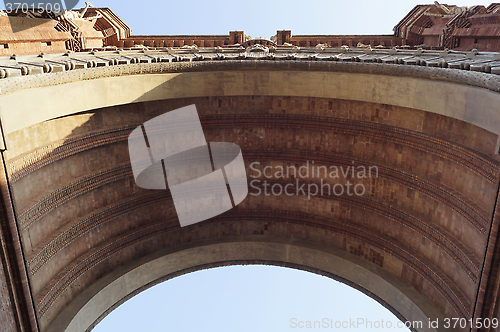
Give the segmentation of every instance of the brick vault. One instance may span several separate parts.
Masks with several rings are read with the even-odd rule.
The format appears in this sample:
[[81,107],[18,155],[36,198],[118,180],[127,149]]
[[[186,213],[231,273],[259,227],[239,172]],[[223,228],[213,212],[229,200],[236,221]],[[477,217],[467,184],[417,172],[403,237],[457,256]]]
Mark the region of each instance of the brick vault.
[[[246,40],[236,31],[230,44],[184,45],[153,47],[126,47],[125,42],[113,49],[33,55],[16,55],[0,59],[1,155],[0,331],[87,331],[118,305],[151,285],[191,271],[230,264],[262,264],[286,266],[326,275],[358,289],[380,302],[403,320],[500,318],[498,301],[500,252],[498,202],[500,175],[499,142],[500,126],[500,53],[429,48],[339,47],[323,43],[314,46],[288,43],[278,33],[278,41]],[[180,228],[169,190],[145,190],[135,186],[126,139],[134,128],[161,114],[193,103],[197,107],[207,142],[233,142],[241,146],[249,182],[255,180],[248,196],[238,207],[207,221]],[[288,183],[358,185],[367,189],[359,195],[320,193],[310,196],[294,189],[292,195],[266,195],[264,180],[271,185]],[[264,177],[282,168],[312,168],[317,167],[377,167],[377,176],[361,177],[351,173],[336,179],[323,173]],[[496,4],[468,16],[457,10],[450,13],[435,4],[428,16],[421,6],[414,10],[428,18],[462,15],[464,22],[475,15],[496,15]],[[116,33],[123,24],[114,30],[98,22],[101,41],[120,44]],[[116,23],[118,19],[103,8],[100,15]],[[199,43],[218,38],[196,36]],[[458,331],[478,330],[469,326]],[[423,331],[437,330],[424,325]]]

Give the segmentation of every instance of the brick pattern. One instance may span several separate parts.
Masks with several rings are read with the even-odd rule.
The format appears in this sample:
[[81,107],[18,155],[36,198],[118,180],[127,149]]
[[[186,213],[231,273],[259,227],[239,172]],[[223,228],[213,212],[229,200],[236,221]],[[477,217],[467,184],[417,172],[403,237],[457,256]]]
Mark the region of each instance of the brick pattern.
[[[35,301],[42,327],[47,325],[68,302],[102,276],[125,263],[162,249],[175,250],[180,246],[194,246],[205,241],[224,241],[229,238],[287,241],[294,240],[309,246],[336,247],[378,265],[412,285],[449,317],[471,317],[495,200],[499,163],[492,156],[498,136],[460,121],[400,107],[332,99],[248,96],[164,100],[112,107],[49,121],[10,134],[7,164]],[[350,181],[370,189],[360,197],[324,195],[309,199],[303,195],[288,196],[250,196],[235,209],[211,220],[181,230],[168,191],[149,191],[138,188],[132,179],[127,144],[128,134],[139,124],[165,112],[194,103],[198,107],[207,141],[225,141],[237,143],[242,149],[249,178],[254,175],[249,163],[258,161],[262,167],[294,166],[298,168],[312,161],[318,166],[378,166],[378,177],[369,179],[351,177],[336,179],[316,176],[300,179],[301,183],[320,184],[322,179],[332,186]],[[269,182],[286,184],[291,180],[272,178]]]
[[71,39],[71,34],[68,32],[57,31],[54,27],[58,24],[58,20],[34,19],[29,19],[18,17],[7,17],[2,15],[0,18],[0,46],[0,56],[10,56],[14,54],[40,54],[41,52],[48,53],[62,53],[66,51],[65,41]]
[[[494,7],[474,6],[464,12],[446,16],[448,21],[430,19],[427,13],[441,15],[448,14],[438,5],[419,5],[409,12],[396,26],[393,34],[381,35],[293,35],[290,30],[276,31],[276,43],[265,39],[245,41],[247,35],[242,31],[231,31],[226,35],[130,35],[131,29],[108,8],[93,8],[86,11],[86,18],[96,17],[94,21],[86,21],[60,18],[57,20],[45,18],[1,17],[0,24],[3,28],[0,34],[0,55],[49,53],[64,52],[68,49],[74,51],[90,50],[96,48],[101,49],[105,46],[113,46],[117,48],[141,48],[146,47],[156,49],[189,46],[204,47],[208,48],[238,45],[246,46],[253,41],[266,45],[280,45],[289,44],[301,47],[314,47],[326,44],[332,47],[355,47],[359,44],[372,47],[383,46],[389,48],[396,46],[416,47],[422,44],[427,48],[466,50],[477,49],[481,51],[498,51],[500,46],[494,26],[498,21]],[[15,35],[12,31],[22,30]]]
[[[312,160],[316,162],[318,166],[324,165],[328,167],[330,165],[341,166],[345,168],[357,165],[377,167],[379,178],[389,179],[397,184],[401,185],[401,190],[405,190],[406,195],[395,195],[389,191],[388,195],[393,197],[379,197],[390,201],[395,204],[400,205],[406,201],[406,205],[409,207],[414,204],[414,200],[423,199],[427,196],[447,206],[455,212],[461,215],[477,229],[480,233],[485,234],[491,217],[490,213],[476,205],[468,198],[453,190],[428,179],[420,178],[413,176],[409,173],[397,168],[387,166],[383,164],[359,158],[345,156],[340,154],[332,153],[311,152],[301,154],[300,150],[286,149],[268,149],[265,153],[260,152],[256,153],[248,152],[245,153],[245,158],[250,161],[258,161],[262,166],[252,166],[261,170],[267,165],[270,160],[281,160],[281,166],[285,168],[293,166],[298,169],[299,162],[302,164],[308,160]],[[441,218],[433,218],[431,215],[438,212],[433,208],[427,208],[425,212],[426,217],[436,220],[455,220],[452,210]],[[443,227],[445,227],[463,242],[468,240],[468,236],[462,237],[456,232],[459,227],[450,227],[443,223]],[[247,167],[247,174],[253,174],[253,170]],[[376,184],[376,178],[370,183],[370,187]],[[374,191],[371,195],[375,195]],[[469,246],[473,246],[472,242]]]
[[[171,225],[176,223],[176,219],[153,225],[116,238],[112,241],[95,248],[88,254],[79,258],[60,274],[41,293],[37,300],[42,316],[54,302],[63,292],[69,296],[76,295],[81,284],[91,276],[85,274],[88,270],[97,271],[103,268],[100,263],[106,260],[104,269],[108,268],[110,264],[120,264],[124,258],[120,258],[125,252],[132,253],[137,257],[151,253],[161,248],[167,248],[177,245],[187,244],[193,241],[200,244],[204,239],[244,237],[258,239],[272,239],[276,241],[292,241],[296,242],[305,241],[309,244],[331,246],[341,248],[345,238],[350,243],[357,245],[362,242],[364,247],[379,253],[384,256],[384,262],[389,261],[391,256],[393,261],[398,260],[409,269],[421,277],[429,292],[433,294],[438,299],[437,303],[451,303],[451,310],[444,310],[449,316],[463,315],[467,316],[470,305],[468,301],[446,276],[439,272],[438,268],[431,263],[396,245],[390,239],[379,236],[348,225],[344,227],[335,224],[329,227],[320,226],[316,217],[313,222],[308,222],[308,217],[291,213],[281,217],[284,221],[280,221],[280,215],[273,214],[266,216],[260,210],[242,211],[242,221],[238,222],[238,217],[233,214],[224,214],[203,225],[198,225],[189,229],[180,229]],[[74,282],[74,287],[68,287]]]
[[[324,151],[349,155],[399,167],[411,172],[440,182],[468,196],[474,197],[477,203],[485,208],[494,202],[494,198],[477,189],[479,185],[483,189],[490,190],[496,187],[495,181],[498,171],[497,162],[492,158],[483,157],[457,145],[449,145],[445,148],[437,148],[443,142],[437,139],[427,142],[431,140],[428,136],[424,138],[409,131],[393,132],[399,129],[374,126],[369,129],[364,127],[364,123],[358,125],[349,121],[344,124],[341,119],[313,119],[306,117],[278,117],[264,116],[219,116],[211,120],[213,126],[217,128],[229,128],[233,126],[281,128],[271,132],[267,138],[254,142],[252,149],[266,149],[272,147],[288,148],[312,151]],[[228,133],[227,137],[233,139],[237,142],[245,139],[246,135]],[[464,169],[456,174],[445,174],[444,169]],[[295,137],[295,143],[288,137]],[[426,163],[419,162],[426,159]]]

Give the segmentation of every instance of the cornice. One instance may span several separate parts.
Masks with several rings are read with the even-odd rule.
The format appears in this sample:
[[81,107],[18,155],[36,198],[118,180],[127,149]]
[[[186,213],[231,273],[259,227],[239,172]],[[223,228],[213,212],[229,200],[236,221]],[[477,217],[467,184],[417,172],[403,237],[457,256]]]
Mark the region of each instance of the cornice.
[[158,50],[98,51],[45,55],[37,55],[15,56],[0,58],[0,93],[5,94],[20,90],[102,78],[131,75],[202,71],[232,71],[259,70],[280,71],[284,70],[341,72],[365,74],[400,76],[442,81],[472,86],[500,92],[500,53],[386,49],[281,47],[259,48],[253,45],[246,49],[242,47],[184,48]]

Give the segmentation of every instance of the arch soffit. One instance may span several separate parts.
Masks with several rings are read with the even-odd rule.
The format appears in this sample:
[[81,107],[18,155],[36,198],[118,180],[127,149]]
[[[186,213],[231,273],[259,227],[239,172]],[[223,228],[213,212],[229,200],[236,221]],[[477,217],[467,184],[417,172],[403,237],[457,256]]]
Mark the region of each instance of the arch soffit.
[[246,96],[257,95],[332,98],[378,103],[418,109],[458,119],[478,126],[496,134],[500,134],[500,113],[496,112],[496,105],[500,105],[500,94],[486,89],[452,83],[407,77],[354,73],[310,71],[213,71],[131,75],[79,81],[58,85],[53,85],[22,90],[0,96],[0,102],[2,106],[2,124],[5,135],[23,128],[51,119],[89,110],[130,103],[177,98],[220,96]]
[[337,249],[330,248],[328,252],[298,245],[266,242],[231,242],[227,243],[210,244],[183,250],[154,258],[146,262],[142,260],[140,265],[125,272],[119,271],[103,279],[102,284],[88,289],[76,299],[59,316],[46,331],[51,332],[67,327],[66,332],[89,330],[115,308],[138,293],[163,281],[182,274],[211,267],[252,262],[252,263],[292,267],[325,275],[351,285],[376,300],[400,317],[410,321],[420,321],[424,323],[422,331],[438,331],[425,325],[429,319],[444,318],[422,295],[388,272],[355,256],[350,255]]

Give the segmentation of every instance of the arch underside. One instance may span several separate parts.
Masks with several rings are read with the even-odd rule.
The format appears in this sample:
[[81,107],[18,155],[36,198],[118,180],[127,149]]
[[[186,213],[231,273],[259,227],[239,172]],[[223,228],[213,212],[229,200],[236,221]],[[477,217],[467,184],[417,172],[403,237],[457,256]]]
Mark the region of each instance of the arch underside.
[[[257,264],[279,266],[298,269],[322,275],[344,283],[366,294],[394,313],[402,321],[420,322],[427,321],[427,316],[444,318],[432,312],[433,307],[426,307],[427,301],[415,291],[393,276],[382,269],[367,265],[364,260],[336,249],[328,252],[301,246],[299,242],[294,244],[263,242],[229,242],[204,245],[174,253],[166,253],[162,256],[158,253],[148,262],[134,268],[127,266],[128,272],[115,279],[96,294],[88,291],[81,294],[79,300],[88,302],[76,313],[67,307],[58,321],[73,318],[65,331],[89,331],[119,305],[141,292],[160,283],[183,274],[204,269],[232,265],[246,265]],[[398,304],[401,313],[392,308],[392,304]],[[418,307],[424,307],[425,313]]]
[[[497,196],[499,163],[495,156],[498,134],[479,126],[481,120],[471,119],[467,112],[439,114],[419,106],[431,102],[417,102],[418,96],[410,96],[415,107],[379,102],[391,99],[374,97],[371,101],[347,98],[367,91],[350,91],[342,98],[325,96],[322,89],[316,97],[310,81],[305,87],[314,95],[272,95],[258,87],[259,81],[224,82],[227,86],[243,84],[242,91],[233,86],[231,92],[204,87],[205,95],[159,98],[163,91],[160,86],[145,99],[75,111],[79,106],[71,106],[68,114],[48,113],[23,129],[16,122],[7,123],[5,159],[33,296],[41,331],[60,331],[70,324],[78,330],[90,327],[120,301],[163,279],[201,268],[220,265],[260,263],[295,267],[337,278],[365,292],[398,313],[399,318],[413,320],[441,317],[472,318],[475,312]],[[126,140],[132,130],[153,117],[189,104],[196,104],[207,142],[233,142],[241,147],[249,182],[254,181],[247,198],[233,210],[195,225],[180,227],[169,191],[144,190],[134,184]],[[338,176],[263,176],[281,169],[311,167],[313,161],[316,166],[346,168],[354,166],[375,167],[378,176],[360,177],[350,173]],[[297,189],[301,185],[347,185],[347,181],[366,189],[362,195],[337,194],[325,192],[310,196]],[[293,195],[266,195],[266,179],[269,187],[291,185]],[[262,93],[237,94],[259,88]],[[110,292],[119,296],[104,303]],[[494,95],[484,99],[486,104],[494,99]],[[129,78],[121,83],[129,85],[133,81]],[[478,105],[477,109],[488,109],[488,105]],[[144,82],[148,77],[138,77],[138,82]],[[117,80],[114,90],[121,86]]]

